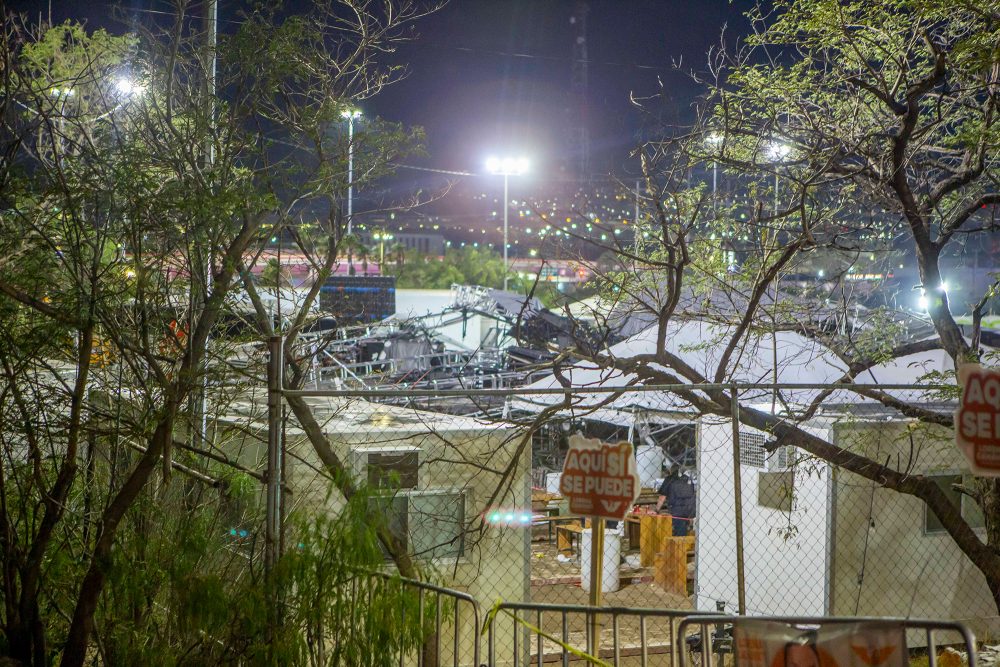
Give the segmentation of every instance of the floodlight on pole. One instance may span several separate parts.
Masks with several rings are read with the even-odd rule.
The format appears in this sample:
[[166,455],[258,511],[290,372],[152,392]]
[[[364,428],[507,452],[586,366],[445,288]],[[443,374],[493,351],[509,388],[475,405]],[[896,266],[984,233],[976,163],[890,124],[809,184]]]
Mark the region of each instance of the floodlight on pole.
[[518,176],[527,173],[530,167],[529,160],[525,157],[501,157],[491,156],[486,161],[486,170],[492,174],[503,176],[504,186],[503,213],[503,257],[504,275],[503,288],[506,292],[508,285],[509,267],[508,260],[508,227],[509,187],[508,180],[510,176]]
[[341,116],[348,121],[348,182],[347,205],[347,234],[352,234],[353,212],[353,157],[354,147],[353,136],[354,120],[360,118],[362,114],[361,110],[353,109],[346,109],[341,112]]
[[779,142],[772,142],[767,148],[768,159],[772,162],[780,162],[791,153],[791,146],[785,143]]
[[[766,147],[767,159],[772,163],[776,164],[780,163],[791,153],[792,149],[790,145],[780,142],[773,142]],[[778,210],[778,197],[779,179],[777,169],[775,169],[775,180],[774,203],[773,215],[777,218]]]
[[[705,138],[705,144],[714,152],[720,147],[723,142],[724,136],[718,132],[710,132]],[[713,177],[712,186],[713,200],[715,200],[717,191],[717,183],[718,161],[713,154]]]

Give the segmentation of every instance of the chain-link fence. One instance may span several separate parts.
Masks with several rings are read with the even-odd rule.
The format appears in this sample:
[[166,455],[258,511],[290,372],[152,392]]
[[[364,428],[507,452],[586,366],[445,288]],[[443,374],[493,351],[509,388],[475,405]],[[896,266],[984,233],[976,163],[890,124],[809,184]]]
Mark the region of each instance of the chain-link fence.
[[[889,488],[901,477],[927,476],[944,492],[965,522],[983,538],[984,519],[950,429],[903,415],[902,404],[913,415],[948,415],[953,408],[946,391],[917,386],[858,387],[806,385],[690,385],[667,387],[592,387],[580,389],[283,391],[284,399],[304,403],[315,420],[313,427],[300,423],[301,411],[287,409],[282,423],[287,511],[337,511],[338,494],[330,491],[329,458],[319,455],[314,437],[317,429],[354,485],[370,489],[373,506],[396,538],[443,585],[469,594],[485,608],[495,601],[532,606],[523,615],[552,640],[520,641],[520,650],[538,662],[567,655],[564,644],[586,648],[589,628],[560,613],[535,614],[540,609],[580,607],[590,602],[591,519],[571,513],[557,483],[570,434],[632,443],[643,491],[624,521],[607,523],[601,604],[611,607],[764,615],[933,617],[966,621],[979,633],[995,634],[997,611],[984,577],[921,498]],[[602,650],[672,656],[673,622],[639,621],[641,615],[618,614]],[[248,466],[264,466],[267,424],[262,401],[249,397],[224,416]],[[505,635],[520,637],[512,624]]]

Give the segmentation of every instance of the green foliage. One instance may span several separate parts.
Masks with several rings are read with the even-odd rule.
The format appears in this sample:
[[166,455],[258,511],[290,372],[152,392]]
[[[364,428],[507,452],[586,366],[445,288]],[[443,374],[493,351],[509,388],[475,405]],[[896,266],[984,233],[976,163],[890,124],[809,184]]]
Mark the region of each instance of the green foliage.
[[67,21],[43,32],[37,40],[26,43],[20,53],[23,76],[31,77],[28,82],[30,89],[42,95],[48,95],[61,104],[71,104],[76,109],[105,104],[117,77],[123,74],[115,71],[135,48],[137,41],[134,35],[113,35],[101,28],[89,33],[81,23]]
[[[379,666],[398,664],[398,654],[415,651],[433,628],[419,623],[419,603],[415,589],[405,587],[397,577],[380,574],[385,559],[375,535],[376,522],[368,511],[369,495],[363,491],[344,504],[338,514],[302,514],[291,518],[286,539],[287,549],[268,582],[260,569],[260,514],[254,509],[243,514],[239,525],[249,527],[247,537],[231,535],[232,515],[212,490],[188,485],[183,492],[174,489],[129,514],[130,530],[122,532],[96,619],[99,644],[103,657],[109,664],[236,664],[242,660],[257,664]],[[271,627],[271,594],[280,600],[280,623]],[[434,607],[425,602],[425,619],[434,619]],[[72,558],[51,567],[73,567]]]
[[267,259],[267,263],[260,275],[259,284],[265,287],[278,287],[285,288],[290,286],[290,276],[287,267],[281,266],[276,258]]
[[[316,0],[302,17],[271,11],[272,2],[253,5],[237,33],[221,35],[217,97],[205,92],[201,34],[172,34],[169,21],[135,22],[136,33],[118,36],[72,23],[36,30],[4,14],[10,68],[0,80],[5,136],[15,138],[1,164],[0,305],[0,443],[5,462],[0,479],[0,518],[9,529],[10,549],[3,549],[0,634],[2,650],[31,665],[90,659],[105,664],[377,664],[382,654],[361,656],[360,646],[411,644],[420,633],[386,611],[408,608],[409,598],[397,587],[352,600],[351,613],[368,613],[379,622],[346,621],[341,583],[384,567],[371,527],[351,502],[337,516],[303,517],[289,533],[290,553],[267,582],[262,573],[258,480],[220,456],[166,444],[190,441],[201,386],[223,387],[208,402],[218,409],[249,386],[250,374],[235,378],[226,362],[234,343],[218,335],[220,305],[242,263],[266,244],[270,232],[307,207],[327,207],[344,190],[347,144],[340,112],[348,101],[373,95],[391,78],[368,55],[386,48],[410,12],[380,18],[376,35],[365,12],[346,19],[328,1]],[[393,161],[418,149],[422,132],[368,118],[355,135],[356,189],[391,170]],[[336,224],[304,242],[324,251],[339,234]],[[273,593],[287,601],[277,625],[271,615]],[[118,85],[126,75],[145,88],[132,96]],[[283,281],[277,267],[268,267],[276,284]],[[93,335],[92,350],[80,347]]]

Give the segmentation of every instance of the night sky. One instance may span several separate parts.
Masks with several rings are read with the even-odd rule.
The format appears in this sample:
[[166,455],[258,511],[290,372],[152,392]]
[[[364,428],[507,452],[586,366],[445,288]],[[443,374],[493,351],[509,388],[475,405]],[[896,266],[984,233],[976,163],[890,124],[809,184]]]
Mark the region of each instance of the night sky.
[[[422,24],[420,40],[401,48],[399,55],[411,67],[411,77],[383,95],[373,106],[382,115],[425,126],[434,164],[478,171],[486,152],[506,150],[531,154],[539,170],[555,166],[565,144],[574,34],[570,19],[575,3],[571,0],[456,0]],[[629,101],[629,93],[645,97],[659,92],[658,78],[662,80],[669,104],[683,117],[696,91],[688,77],[671,66],[679,58],[685,68],[704,68],[708,49],[719,42],[722,26],[728,22],[732,32],[747,30],[741,9],[750,3],[732,4],[726,0],[591,0],[588,22],[589,125],[596,172],[617,168],[634,143],[642,124],[641,114]]]
[[[559,173],[566,157],[574,31],[571,21],[575,0],[452,0],[444,9],[417,24],[418,39],[400,47],[395,60],[409,65],[410,77],[364,104],[365,112],[427,129],[428,156],[418,163],[442,169],[480,172],[486,155],[499,151],[530,155],[535,173]],[[718,43],[724,25],[729,41],[748,30],[742,14],[752,3],[741,0],[590,0],[588,27],[588,110],[594,173],[620,172],[642,129],[644,115],[629,102],[630,92],[638,96],[657,95],[662,80],[664,96],[656,105],[670,117],[686,119],[697,88],[672,65],[679,61],[684,70],[705,68],[707,50]],[[121,29],[109,19],[113,3],[81,0],[51,0],[52,17],[56,22],[67,18],[86,19],[90,25]],[[7,0],[8,10],[48,13],[47,0]],[[220,0],[221,30],[237,16],[242,0]],[[121,4],[127,11],[164,10],[169,7],[158,0],[134,0]]]

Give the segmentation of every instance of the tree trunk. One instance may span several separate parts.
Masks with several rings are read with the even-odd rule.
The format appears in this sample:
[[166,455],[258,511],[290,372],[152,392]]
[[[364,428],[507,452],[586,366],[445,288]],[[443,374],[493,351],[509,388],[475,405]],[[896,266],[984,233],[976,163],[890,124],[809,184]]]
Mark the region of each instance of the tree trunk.
[[119,525],[126,512],[132,505],[156,468],[157,463],[171,438],[176,410],[176,400],[170,400],[165,414],[155,430],[148,448],[139,459],[135,469],[105,511],[101,519],[100,528],[89,567],[83,579],[66,641],[63,648],[63,667],[81,667],[85,664],[87,650],[94,623],[94,614],[111,562],[111,552]]
[[[315,419],[307,403],[299,396],[287,396],[286,400],[324,465],[332,474],[336,486],[348,501],[357,492],[352,483],[348,478],[346,470],[326,439],[321,427]],[[383,524],[377,530],[377,537],[390,555],[401,576],[419,580],[420,572],[406,548]]]

